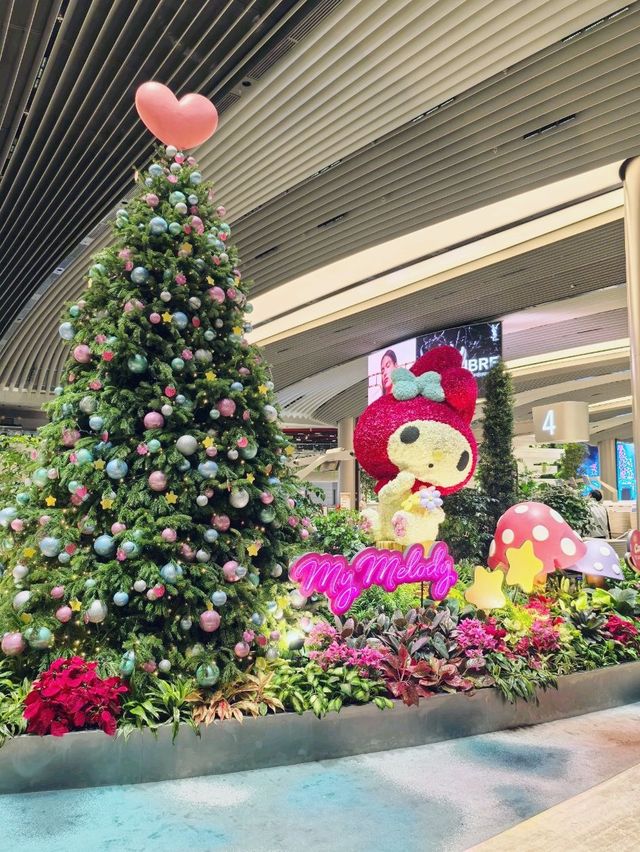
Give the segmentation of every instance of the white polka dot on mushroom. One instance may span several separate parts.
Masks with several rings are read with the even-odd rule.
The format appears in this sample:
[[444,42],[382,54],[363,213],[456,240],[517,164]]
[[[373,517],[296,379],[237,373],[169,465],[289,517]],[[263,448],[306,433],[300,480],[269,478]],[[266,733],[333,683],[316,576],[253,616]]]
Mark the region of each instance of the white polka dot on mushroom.
[[576,551],[576,545],[571,539],[567,538],[562,538],[560,543],[560,547],[562,551],[565,555],[571,556],[575,555]]
[[533,538],[538,541],[545,541],[549,538],[550,534],[548,529],[543,525],[540,524],[533,527],[532,532]]
[[599,550],[601,555],[605,556],[609,555],[609,548],[606,546],[600,546]]
[[515,535],[513,530],[508,528],[502,531],[501,537],[504,544],[510,544],[514,541]]
[[600,571],[604,570],[603,569],[603,567],[602,563],[598,562],[595,562],[593,566],[595,570]]
[[492,539],[489,550],[489,556],[493,556],[496,550],[496,545],[495,540]]
[[562,517],[556,510],[552,509],[551,508],[549,513],[551,517],[551,518],[557,522],[564,523],[564,519]]
[[514,512],[518,514],[523,514],[529,511],[529,506],[526,504],[519,504],[514,507]]

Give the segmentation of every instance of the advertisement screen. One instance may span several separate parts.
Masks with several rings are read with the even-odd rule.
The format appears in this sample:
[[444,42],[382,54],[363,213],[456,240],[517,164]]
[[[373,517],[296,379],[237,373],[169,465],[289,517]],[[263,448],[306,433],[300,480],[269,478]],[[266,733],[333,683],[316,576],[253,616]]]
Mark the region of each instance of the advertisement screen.
[[584,484],[582,493],[585,495],[589,494],[592,489],[600,489],[601,485],[600,480],[600,464],[598,447],[594,445],[587,445],[587,454],[584,460],[578,469],[578,476],[582,477],[586,476],[590,482]]
[[384,394],[391,392],[390,374],[397,367],[411,367],[417,358],[430,349],[444,345],[451,345],[459,350],[463,358],[463,366],[472,372],[478,383],[479,397],[483,394],[485,377],[489,371],[502,357],[502,325],[499,321],[457,327],[435,332],[430,332],[389,346],[371,353],[368,358],[368,400],[369,404]]
[[636,500],[635,466],[635,449],[633,443],[616,440],[616,468],[618,499],[623,500]]

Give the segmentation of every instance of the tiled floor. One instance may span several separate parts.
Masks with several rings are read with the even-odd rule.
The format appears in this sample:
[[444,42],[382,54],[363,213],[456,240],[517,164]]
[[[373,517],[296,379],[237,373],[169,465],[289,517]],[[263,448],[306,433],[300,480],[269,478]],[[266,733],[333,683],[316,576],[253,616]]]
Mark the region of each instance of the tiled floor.
[[[636,705],[528,728],[413,748],[302,765],[162,783],[0,797],[0,849],[30,852],[166,852],[222,850],[226,852],[307,852],[345,850],[352,852],[435,852],[466,849],[504,831],[640,763],[640,705]],[[547,844],[526,846],[526,833],[509,841],[495,840],[486,850],[606,849],[610,846],[576,846],[567,841],[549,846],[555,836],[551,830]],[[614,778],[610,797],[623,792]],[[546,814],[538,820],[541,827],[550,825]]]

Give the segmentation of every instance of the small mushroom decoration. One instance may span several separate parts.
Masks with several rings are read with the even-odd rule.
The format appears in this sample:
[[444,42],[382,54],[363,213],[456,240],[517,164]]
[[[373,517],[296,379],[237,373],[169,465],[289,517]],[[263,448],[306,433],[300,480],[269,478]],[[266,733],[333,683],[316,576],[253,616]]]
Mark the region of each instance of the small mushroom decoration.
[[519,550],[528,542],[532,543],[534,556],[542,562],[541,573],[548,573],[574,565],[586,555],[586,545],[557,511],[539,502],[530,501],[517,504],[509,508],[500,518],[489,550],[488,565],[492,568],[509,566],[507,550]]
[[619,580],[623,579],[623,574],[618,557],[612,546],[603,539],[587,539],[584,543],[586,547],[586,553],[573,565],[568,567],[567,570],[583,574],[590,585],[600,586],[604,585],[604,578]]

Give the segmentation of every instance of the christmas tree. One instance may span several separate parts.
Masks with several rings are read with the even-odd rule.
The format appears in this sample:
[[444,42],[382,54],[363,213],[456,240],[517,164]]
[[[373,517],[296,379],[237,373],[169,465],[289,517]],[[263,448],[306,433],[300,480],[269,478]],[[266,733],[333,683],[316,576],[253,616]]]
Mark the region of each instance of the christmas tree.
[[21,672],[34,676],[54,659],[74,654],[116,665],[125,677],[141,668],[150,673],[193,673],[205,687],[249,664],[258,653],[274,660],[283,644],[288,599],[283,584],[289,544],[308,537],[308,518],[300,518],[300,485],[287,472],[287,456],[293,451],[281,431],[267,364],[244,336],[251,328],[243,316],[251,312],[225,216],[193,160],[170,146],[158,149],[149,170],[137,177],[137,195],[116,213],[114,245],[94,258],[83,299],[71,305],[58,331],[72,349],[53,401],[46,406],[50,422],[41,430],[41,453],[27,487],[0,514],[10,552],[0,584],[0,633],[3,651]]

